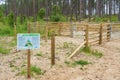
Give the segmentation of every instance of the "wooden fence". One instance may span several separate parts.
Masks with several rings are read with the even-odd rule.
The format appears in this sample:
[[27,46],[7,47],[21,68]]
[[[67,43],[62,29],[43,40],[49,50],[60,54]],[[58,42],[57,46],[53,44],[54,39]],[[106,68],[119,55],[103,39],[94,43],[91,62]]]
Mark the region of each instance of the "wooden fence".
[[[82,35],[80,36],[85,36],[81,39],[84,39],[83,43],[80,43],[80,45],[73,52],[68,58],[69,60],[84,44],[87,48],[89,46],[96,45],[100,45],[104,42],[106,41],[110,41],[111,32],[113,32],[120,31],[120,25],[118,22],[117,24],[115,23],[109,24],[111,23],[105,23],[95,24],[91,24],[83,23],[85,24],[77,23],[61,22],[49,22],[46,24],[35,22],[37,23],[33,23],[29,24],[31,25],[31,32],[38,32],[42,34],[43,36],[41,37],[45,37],[45,41],[47,41],[49,34],[51,37],[51,65],[54,65],[55,63],[55,38],[56,34],[58,36],[69,36],[74,37],[73,34],[74,36],[74,32],[80,32],[80,35],[82,31]],[[83,33],[84,31],[84,35]]]
[[77,32],[80,31],[84,31],[84,39],[86,42],[86,46],[91,45],[100,44],[100,46],[103,42],[108,41],[110,41],[110,36],[111,36],[110,34],[111,32],[120,31],[120,23],[110,23],[112,24],[108,23],[92,24],[84,24],[76,22],[77,23],[63,22],[49,22],[46,24],[41,23],[37,22],[36,23],[32,23],[30,24],[31,26],[31,32],[39,32],[44,35],[42,36],[45,37],[46,41],[47,41],[49,35],[54,31],[55,35],[60,36],[71,36],[75,35],[73,33],[73,31]]
[[111,40],[110,39],[110,34],[111,30],[110,29],[110,25],[108,24],[104,24],[100,23],[102,24],[94,24],[86,25],[85,34],[85,36],[86,46],[90,45],[94,45],[97,44],[101,45],[103,42]]

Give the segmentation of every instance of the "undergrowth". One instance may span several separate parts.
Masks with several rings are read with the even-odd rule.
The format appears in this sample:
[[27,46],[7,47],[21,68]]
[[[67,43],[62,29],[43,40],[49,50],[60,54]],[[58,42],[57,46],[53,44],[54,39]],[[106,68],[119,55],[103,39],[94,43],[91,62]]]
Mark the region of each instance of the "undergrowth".
[[10,51],[10,49],[5,49],[2,47],[0,47],[0,54],[8,54]]
[[[31,70],[31,74],[34,78],[36,75],[44,75],[45,71],[40,68],[36,66],[34,66],[32,65],[30,69]],[[18,75],[27,75],[27,70],[23,69],[22,71],[17,74]]]
[[86,54],[95,56],[99,58],[101,58],[103,55],[103,53],[97,50],[92,50],[91,47],[83,47],[83,49],[82,47],[80,51],[86,53]]

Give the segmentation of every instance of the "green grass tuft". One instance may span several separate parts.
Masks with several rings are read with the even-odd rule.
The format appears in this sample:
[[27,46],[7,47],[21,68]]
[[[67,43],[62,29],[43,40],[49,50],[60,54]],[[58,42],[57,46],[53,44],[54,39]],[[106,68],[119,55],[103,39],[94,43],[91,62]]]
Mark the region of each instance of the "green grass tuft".
[[92,55],[97,56],[95,57],[101,58],[103,56],[102,52],[100,52],[96,50],[94,51],[92,51]]
[[36,74],[39,75],[43,75],[44,73],[44,71],[39,68],[35,66],[31,66],[31,72]]
[[41,56],[42,57],[43,56],[42,52],[38,53],[34,56]]
[[86,54],[95,56],[99,58],[101,58],[103,55],[103,53],[96,50],[91,50],[91,48],[89,47],[83,47],[83,49],[82,47],[80,51],[86,53]]
[[1,46],[0,48],[0,53],[3,54],[8,54],[10,51],[10,49],[3,49]]
[[79,65],[81,65],[83,67],[86,65],[90,64],[90,62],[83,60],[77,60],[79,61],[75,61],[74,64]]

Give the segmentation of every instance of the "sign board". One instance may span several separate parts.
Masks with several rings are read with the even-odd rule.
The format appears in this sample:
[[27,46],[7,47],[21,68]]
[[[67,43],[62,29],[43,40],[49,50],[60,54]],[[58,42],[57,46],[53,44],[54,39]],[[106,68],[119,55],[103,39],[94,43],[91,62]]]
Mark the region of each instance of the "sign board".
[[38,33],[26,33],[24,34],[17,34],[17,49],[20,50],[32,49],[36,49],[40,48],[40,34]]

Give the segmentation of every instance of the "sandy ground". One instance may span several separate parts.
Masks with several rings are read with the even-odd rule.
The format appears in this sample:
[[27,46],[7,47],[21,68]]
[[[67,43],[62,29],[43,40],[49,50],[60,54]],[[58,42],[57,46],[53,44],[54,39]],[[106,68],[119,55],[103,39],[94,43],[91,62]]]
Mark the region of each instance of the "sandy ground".
[[[38,50],[32,50],[31,53],[31,65],[34,65],[40,68],[45,71],[44,75],[39,75],[31,76],[33,77],[29,80],[120,80],[120,39],[115,40],[111,40],[110,42],[103,43],[102,45],[98,46],[92,46],[92,48],[102,52],[103,53],[103,57],[101,58],[97,58],[94,56],[89,56],[83,53],[78,52],[70,61],[82,60],[86,60],[90,62],[92,62],[93,63],[85,66],[84,65],[84,69],[81,69],[81,66],[77,66],[75,67],[67,65],[65,62],[67,58],[71,53],[73,51],[84,41],[78,38],[60,37],[56,37],[56,55],[55,59],[56,63],[52,68],[50,62],[51,61],[50,46],[50,39],[47,43],[43,40],[41,40],[41,48]],[[27,80],[26,75],[18,75],[22,70],[26,70],[27,56],[27,51],[20,51],[16,53],[12,53],[14,52],[16,48],[14,48],[11,53],[6,55],[1,55],[0,53],[0,80]],[[37,56],[37,54],[41,54],[41,56]],[[67,46],[65,46],[65,45],[67,41]],[[15,66],[10,66],[13,65]]]

